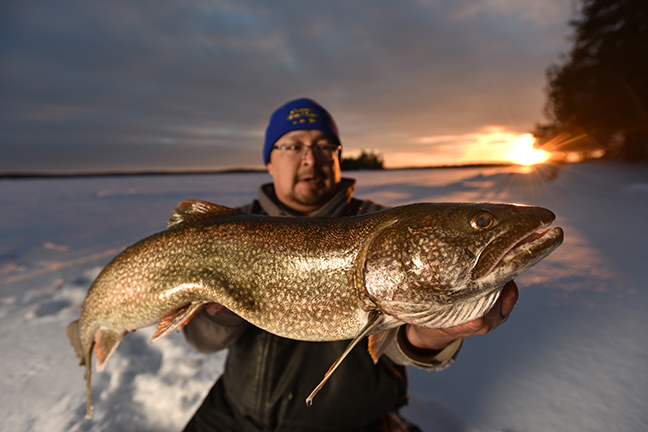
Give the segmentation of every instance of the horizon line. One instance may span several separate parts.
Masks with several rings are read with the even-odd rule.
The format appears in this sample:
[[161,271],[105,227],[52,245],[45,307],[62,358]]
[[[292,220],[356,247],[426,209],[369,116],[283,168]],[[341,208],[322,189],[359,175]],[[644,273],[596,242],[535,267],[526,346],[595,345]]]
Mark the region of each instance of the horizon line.
[[[162,169],[140,170],[116,170],[94,171],[72,171],[60,172],[38,171],[0,172],[0,180],[13,179],[46,178],[100,177],[138,176],[173,175],[197,175],[220,174],[243,173],[260,173],[267,172],[264,167],[235,167],[231,168],[199,169]],[[485,162],[483,163],[449,164],[435,165],[394,167],[374,169],[347,169],[342,172],[359,171],[386,171],[403,170],[426,169],[450,169],[459,168],[502,167],[513,166],[518,164],[511,162]]]

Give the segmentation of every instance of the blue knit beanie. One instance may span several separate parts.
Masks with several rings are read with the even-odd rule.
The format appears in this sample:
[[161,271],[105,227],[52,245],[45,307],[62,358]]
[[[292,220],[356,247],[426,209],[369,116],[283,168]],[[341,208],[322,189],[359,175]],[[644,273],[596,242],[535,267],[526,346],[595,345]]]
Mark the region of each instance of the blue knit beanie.
[[280,137],[289,132],[296,130],[320,130],[332,136],[341,146],[337,127],[333,118],[328,111],[316,102],[307,98],[300,98],[291,101],[278,108],[272,115],[266,130],[263,152],[264,162],[267,165],[274,145]]

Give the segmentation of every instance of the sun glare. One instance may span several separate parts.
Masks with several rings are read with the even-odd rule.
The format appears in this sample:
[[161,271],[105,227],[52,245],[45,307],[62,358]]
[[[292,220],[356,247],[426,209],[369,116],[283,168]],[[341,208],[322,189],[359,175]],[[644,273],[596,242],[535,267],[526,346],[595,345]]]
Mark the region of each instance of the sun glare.
[[545,162],[551,157],[551,153],[534,147],[535,137],[529,133],[521,134],[517,132],[508,130],[501,126],[487,126],[476,132],[456,135],[421,136],[415,139],[412,146],[386,155],[384,164],[389,168],[416,166],[430,166],[512,162],[524,166],[529,166]]
[[519,139],[512,143],[514,149],[506,156],[515,163],[523,165],[532,165],[544,162],[549,159],[551,153],[540,149],[534,148],[535,139],[532,134],[524,134],[519,137]]

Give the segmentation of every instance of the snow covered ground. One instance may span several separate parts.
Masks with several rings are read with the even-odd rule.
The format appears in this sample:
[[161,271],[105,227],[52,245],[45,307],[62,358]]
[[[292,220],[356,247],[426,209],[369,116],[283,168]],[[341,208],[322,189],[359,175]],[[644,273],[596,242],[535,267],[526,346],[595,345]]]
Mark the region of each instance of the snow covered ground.
[[[527,174],[510,169],[413,170],[349,173],[360,180],[357,195],[392,205],[423,201],[490,201],[513,202],[545,206],[557,214],[557,224],[565,228],[565,243],[546,260],[517,280],[522,292],[519,303],[508,322],[489,336],[467,341],[456,365],[440,373],[410,369],[411,401],[404,414],[427,430],[475,432],[488,431],[648,431],[648,333],[643,329],[648,315],[648,167],[592,163],[565,166],[552,182],[535,172]],[[265,174],[224,174],[214,175],[12,180],[0,181],[0,365],[0,431],[180,431],[221,371],[225,354],[202,355],[188,347],[179,333],[154,344],[148,344],[153,328],[128,335],[107,366],[107,372],[93,375],[94,420],[85,421],[85,388],[83,373],[65,335],[66,324],[77,318],[85,292],[102,267],[124,247],[152,233],[163,229],[172,209],[183,199],[196,198],[232,206],[244,204],[255,196],[258,185],[270,178]]]

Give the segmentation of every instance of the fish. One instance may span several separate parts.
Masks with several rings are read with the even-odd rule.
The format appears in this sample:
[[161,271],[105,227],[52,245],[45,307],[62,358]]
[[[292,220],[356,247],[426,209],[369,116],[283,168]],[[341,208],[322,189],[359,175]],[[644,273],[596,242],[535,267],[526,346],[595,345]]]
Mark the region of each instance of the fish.
[[67,327],[67,335],[86,373],[88,418],[92,417],[91,385],[92,353],[96,354],[96,370],[102,372],[127,332],[157,324],[152,343],[185,326],[207,303],[218,303],[257,327],[282,337],[306,341],[352,340],[306,401],[308,405],[349,351],[365,336],[370,338],[370,354],[376,362],[401,325],[410,324],[426,328],[450,328],[485,315],[497,300],[504,285],[537,264],[563,243],[563,228],[551,226],[556,214],[542,207],[500,203],[417,203],[389,208],[375,213],[344,218],[281,217],[245,214],[238,210],[199,200],[183,200],[174,211],[165,230],[150,236],[123,250],[102,270],[88,290],[78,318]]

